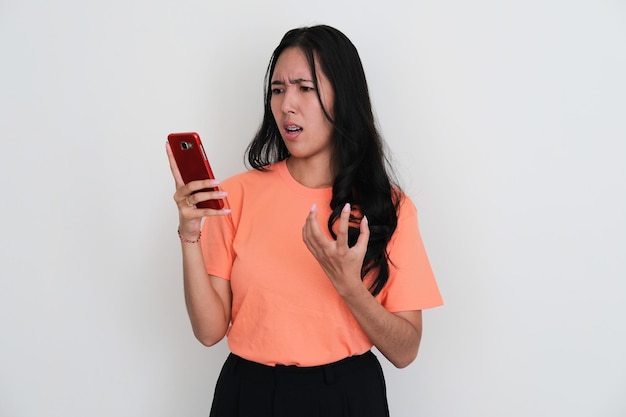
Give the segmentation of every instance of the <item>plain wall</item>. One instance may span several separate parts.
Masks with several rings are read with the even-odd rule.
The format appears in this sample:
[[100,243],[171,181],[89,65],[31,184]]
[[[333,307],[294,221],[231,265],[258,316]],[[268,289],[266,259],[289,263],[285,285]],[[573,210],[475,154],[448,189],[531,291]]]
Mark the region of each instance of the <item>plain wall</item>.
[[323,22],[338,27],[352,39],[362,55],[378,120],[403,186],[418,206],[422,234],[446,304],[424,314],[424,335],[418,360],[407,369],[397,370],[384,360],[393,417],[566,416],[620,417],[626,415],[625,264],[625,226],[626,6],[623,1],[479,1],[445,0],[401,1],[233,2],[120,0],[82,1],[0,0],[0,190],[2,197],[0,269],[0,416],[207,416],[214,384],[227,350],[224,342],[207,349],[194,340],[184,307],[174,191],[163,146],[168,132],[196,130],[203,138],[217,175],[222,178],[243,170],[243,152],[261,117],[263,75],[271,52],[286,29]]

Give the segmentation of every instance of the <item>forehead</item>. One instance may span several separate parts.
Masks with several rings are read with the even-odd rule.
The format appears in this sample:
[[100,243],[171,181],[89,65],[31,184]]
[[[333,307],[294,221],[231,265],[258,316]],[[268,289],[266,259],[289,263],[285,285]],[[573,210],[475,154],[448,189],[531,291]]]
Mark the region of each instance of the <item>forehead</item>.
[[[298,78],[310,80],[312,79],[311,68],[304,52],[300,48],[292,47],[288,47],[278,56],[272,77],[272,79],[281,78]],[[321,70],[315,61],[316,71],[318,78],[321,74]]]

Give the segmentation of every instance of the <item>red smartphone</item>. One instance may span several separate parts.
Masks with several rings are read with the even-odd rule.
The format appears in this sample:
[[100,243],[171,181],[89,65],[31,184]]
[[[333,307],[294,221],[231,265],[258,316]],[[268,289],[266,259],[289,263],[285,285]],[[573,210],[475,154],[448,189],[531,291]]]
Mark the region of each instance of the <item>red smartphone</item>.
[[[168,140],[175,160],[182,177],[185,184],[196,180],[213,179],[215,178],[198,134],[194,132],[188,132],[184,133],[172,133],[168,135]],[[196,206],[200,208],[210,208],[218,210],[225,208],[223,199],[199,202]],[[193,193],[207,191],[217,191],[218,187],[214,187],[197,191]]]

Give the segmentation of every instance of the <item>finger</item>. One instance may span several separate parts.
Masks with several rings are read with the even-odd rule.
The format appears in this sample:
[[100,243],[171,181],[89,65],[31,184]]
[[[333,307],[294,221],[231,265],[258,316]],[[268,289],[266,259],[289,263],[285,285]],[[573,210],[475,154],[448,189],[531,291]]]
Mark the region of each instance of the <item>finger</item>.
[[[220,195],[221,191],[216,188],[220,181],[213,179],[207,179],[205,180],[200,180],[189,182],[190,183],[178,187],[174,195],[174,199],[178,205],[182,207],[186,206],[191,207],[201,201],[224,198],[227,194]],[[204,192],[197,193],[201,190],[211,190],[206,193]],[[195,195],[200,193],[200,196]],[[214,193],[212,194],[206,194],[208,193]],[[191,205],[187,202],[191,202]]]
[[337,240],[336,238],[338,248],[348,248],[348,234],[350,214],[351,208],[349,203],[346,203],[342,209],[340,216],[339,221],[337,232]]
[[368,220],[364,214],[360,222],[360,233],[356,243],[353,248],[361,251],[366,251],[369,242],[370,232]]
[[186,184],[186,191],[188,191],[188,194],[206,190],[208,191],[215,192],[220,191],[216,188],[220,183],[220,181],[215,179],[205,179],[199,180],[191,181]]
[[168,157],[169,163],[170,168],[175,181],[176,187],[178,188],[184,185],[184,182],[181,175],[173,155],[169,142],[166,142],[166,152]]
[[180,218],[188,221],[199,219],[210,216],[221,216],[230,214],[232,210],[226,206],[222,209],[218,209],[198,207],[195,205],[200,202],[195,200],[196,194],[183,198],[183,200],[177,202],[180,214]]
[[202,191],[191,194],[188,198],[191,203],[195,205],[201,202],[212,200],[220,200],[226,198],[228,194],[226,191],[217,190],[213,191]]
[[174,199],[177,205],[181,215],[186,218],[194,218],[198,217],[196,206],[197,201],[195,199],[195,195],[191,194],[191,195],[183,193],[182,189],[186,187],[181,187],[174,195]]
[[219,210],[208,208],[204,209],[200,209],[194,210],[199,213],[199,217],[216,216],[220,216],[229,214],[233,211],[231,209],[227,208],[221,209]]
[[180,204],[191,208],[195,207],[196,203],[197,203],[196,198],[194,194],[193,194],[183,197],[185,198],[180,201]]
[[304,241],[307,246],[311,250],[319,246],[325,242],[325,237],[321,231],[319,224],[317,221],[317,208],[315,204],[313,204],[304,224],[302,232]]

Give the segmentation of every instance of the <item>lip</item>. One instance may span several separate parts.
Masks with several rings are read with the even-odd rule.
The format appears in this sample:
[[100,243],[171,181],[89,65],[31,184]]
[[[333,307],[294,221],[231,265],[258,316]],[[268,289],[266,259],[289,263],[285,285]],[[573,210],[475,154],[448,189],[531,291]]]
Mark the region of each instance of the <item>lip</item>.
[[[302,126],[292,122],[285,122],[283,125],[283,130],[284,138],[289,140],[293,140],[297,138],[302,132],[303,130]],[[289,131],[287,128],[290,127],[297,127],[300,129],[296,131]]]

